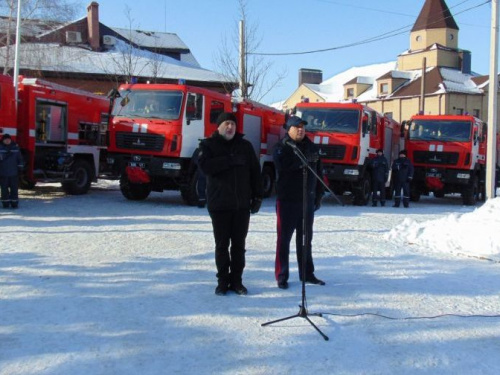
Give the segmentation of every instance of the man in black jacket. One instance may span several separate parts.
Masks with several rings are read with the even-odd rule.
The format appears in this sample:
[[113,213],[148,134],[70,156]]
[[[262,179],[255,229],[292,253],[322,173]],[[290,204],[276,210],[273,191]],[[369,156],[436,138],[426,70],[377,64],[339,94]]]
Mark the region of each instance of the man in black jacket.
[[242,134],[236,132],[236,116],[232,113],[222,113],[217,119],[218,130],[209,138],[204,140],[200,143],[200,151],[198,157],[199,166],[207,178],[207,206],[212,222],[215,241],[215,259],[217,270],[218,284],[214,292],[218,295],[225,295],[229,289],[240,295],[247,295],[247,289],[242,283],[242,276],[245,265],[245,242],[248,231],[250,214],[257,213],[262,202],[263,192],[260,165],[251,143],[243,138]]
[[[319,158],[319,148],[306,136],[304,127],[308,123],[297,116],[291,116],[286,123],[287,134],[282,141],[277,144],[274,150],[273,157],[278,176],[277,183],[277,198],[276,202],[277,224],[277,242],[275,266],[275,276],[279,288],[288,289],[290,240],[296,230],[296,250],[300,279],[312,284],[325,285],[323,281],[315,278],[311,247],[313,232],[314,212],[320,208],[323,191],[323,186],[309,170],[307,176],[307,189],[306,193],[307,207],[305,222],[307,241],[304,250],[302,241],[303,231],[302,223],[303,219],[303,163],[294,152],[294,148],[300,150],[306,157],[309,165],[318,175],[322,177],[322,167]],[[305,275],[303,274],[302,264],[303,251],[306,251],[306,264]]]
[[[383,153],[383,149],[377,149],[377,156],[370,161],[371,178],[372,186],[372,206],[376,207],[379,199],[381,206],[385,206],[386,198],[385,189],[385,185],[388,178],[389,166],[388,162]],[[378,191],[380,191],[380,198],[378,195]]]
[[401,150],[397,159],[393,162],[392,169],[392,177],[394,184],[394,203],[393,207],[399,207],[401,200],[401,190],[403,190],[403,204],[405,208],[409,208],[410,190],[410,184],[413,178],[414,170],[413,164],[411,162],[407,157],[407,154],[405,150]]
[[0,146],[0,175],[1,197],[3,208],[18,208],[18,171],[22,170],[23,166],[23,160],[21,152],[17,144],[13,142],[9,134],[4,134]]

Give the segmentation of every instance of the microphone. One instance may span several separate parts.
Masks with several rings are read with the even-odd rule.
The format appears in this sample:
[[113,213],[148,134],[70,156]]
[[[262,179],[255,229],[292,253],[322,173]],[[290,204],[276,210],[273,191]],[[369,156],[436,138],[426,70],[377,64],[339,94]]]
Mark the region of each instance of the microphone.
[[297,149],[297,145],[292,141],[287,139],[284,142],[284,144],[289,146],[294,149]]

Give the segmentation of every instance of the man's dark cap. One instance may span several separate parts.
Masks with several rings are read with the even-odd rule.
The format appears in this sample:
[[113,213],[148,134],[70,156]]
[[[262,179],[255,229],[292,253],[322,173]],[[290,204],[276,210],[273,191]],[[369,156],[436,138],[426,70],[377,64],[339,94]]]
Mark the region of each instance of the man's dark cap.
[[301,118],[297,116],[291,116],[287,121],[286,126],[286,130],[290,129],[290,127],[294,126],[298,127],[299,126],[303,126],[307,125],[307,121],[306,121]]
[[223,112],[218,116],[216,121],[217,125],[218,126],[224,122],[227,121],[232,121],[235,123],[237,123],[236,117],[233,113],[229,112]]
[[3,135],[2,140],[2,141],[6,139],[11,139],[11,138],[10,134],[7,134],[7,133]]

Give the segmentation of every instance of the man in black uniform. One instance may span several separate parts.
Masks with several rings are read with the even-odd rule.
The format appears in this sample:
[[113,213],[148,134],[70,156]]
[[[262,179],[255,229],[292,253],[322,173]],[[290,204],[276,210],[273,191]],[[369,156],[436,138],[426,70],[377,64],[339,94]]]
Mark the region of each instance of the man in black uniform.
[[247,289],[242,283],[242,276],[245,265],[245,242],[249,226],[250,213],[257,213],[262,202],[263,192],[260,165],[251,143],[243,138],[242,134],[236,132],[236,116],[232,113],[222,113],[217,119],[218,129],[210,138],[203,140],[200,144],[200,151],[198,157],[199,166],[207,178],[207,206],[212,221],[215,243],[215,259],[217,270],[218,284],[214,292],[218,295],[225,295],[229,289],[240,295],[247,295]]
[[401,190],[403,190],[403,204],[405,208],[409,208],[410,190],[410,184],[413,178],[414,168],[411,162],[407,157],[407,153],[405,150],[401,150],[397,159],[393,162],[392,169],[392,177],[393,179],[395,192],[394,197],[394,203],[393,207],[399,207],[401,200]]
[[[303,153],[312,169],[316,171],[318,175],[322,177],[322,168],[319,158],[319,148],[306,136],[304,127],[308,123],[297,116],[291,116],[286,123],[287,134],[282,141],[277,144],[274,150],[273,157],[278,175],[276,208],[277,218],[277,243],[275,265],[275,276],[279,288],[288,289],[290,240],[296,230],[296,250],[300,281],[304,278],[306,282],[321,285],[326,284],[315,277],[311,248],[313,233],[314,211],[320,208],[321,200],[323,193],[323,186],[309,170],[307,176],[307,209],[305,223],[307,239],[304,250],[302,241],[303,231],[302,225],[303,217],[303,163],[294,152],[295,147]],[[302,274],[302,263],[303,251],[306,251],[306,264],[305,275]]]
[[[372,206],[376,207],[379,199],[381,206],[385,206],[386,198],[385,189],[385,185],[388,178],[389,166],[388,162],[383,153],[383,149],[377,149],[377,156],[370,161],[371,176],[372,188]],[[380,191],[380,198],[378,195],[378,191]]]
[[18,208],[18,173],[23,167],[23,160],[21,152],[17,144],[13,142],[9,134],[4,134],[0,146],[0,175],[1,197],[3,208]]

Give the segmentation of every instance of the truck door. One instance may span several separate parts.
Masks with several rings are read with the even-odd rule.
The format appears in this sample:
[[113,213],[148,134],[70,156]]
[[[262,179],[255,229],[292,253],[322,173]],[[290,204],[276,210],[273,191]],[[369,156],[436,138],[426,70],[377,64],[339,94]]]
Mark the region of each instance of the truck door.
[[[65,143],[67,140],[67,105],[57,103],[57,104],[44,101],[37,101],[36,106],[35,134],[37,142],[60,143]],[[78,134],[75,135],[77,138]]]
[[186,101],[185,112],[182,123],[182,143],[180,156],[190,158],[193,154],[199,143],[199,140],[204,138],[205,120],[203,114],[205,113],[204,108],[204,98],[202,94],[194,93],[188,93]]

